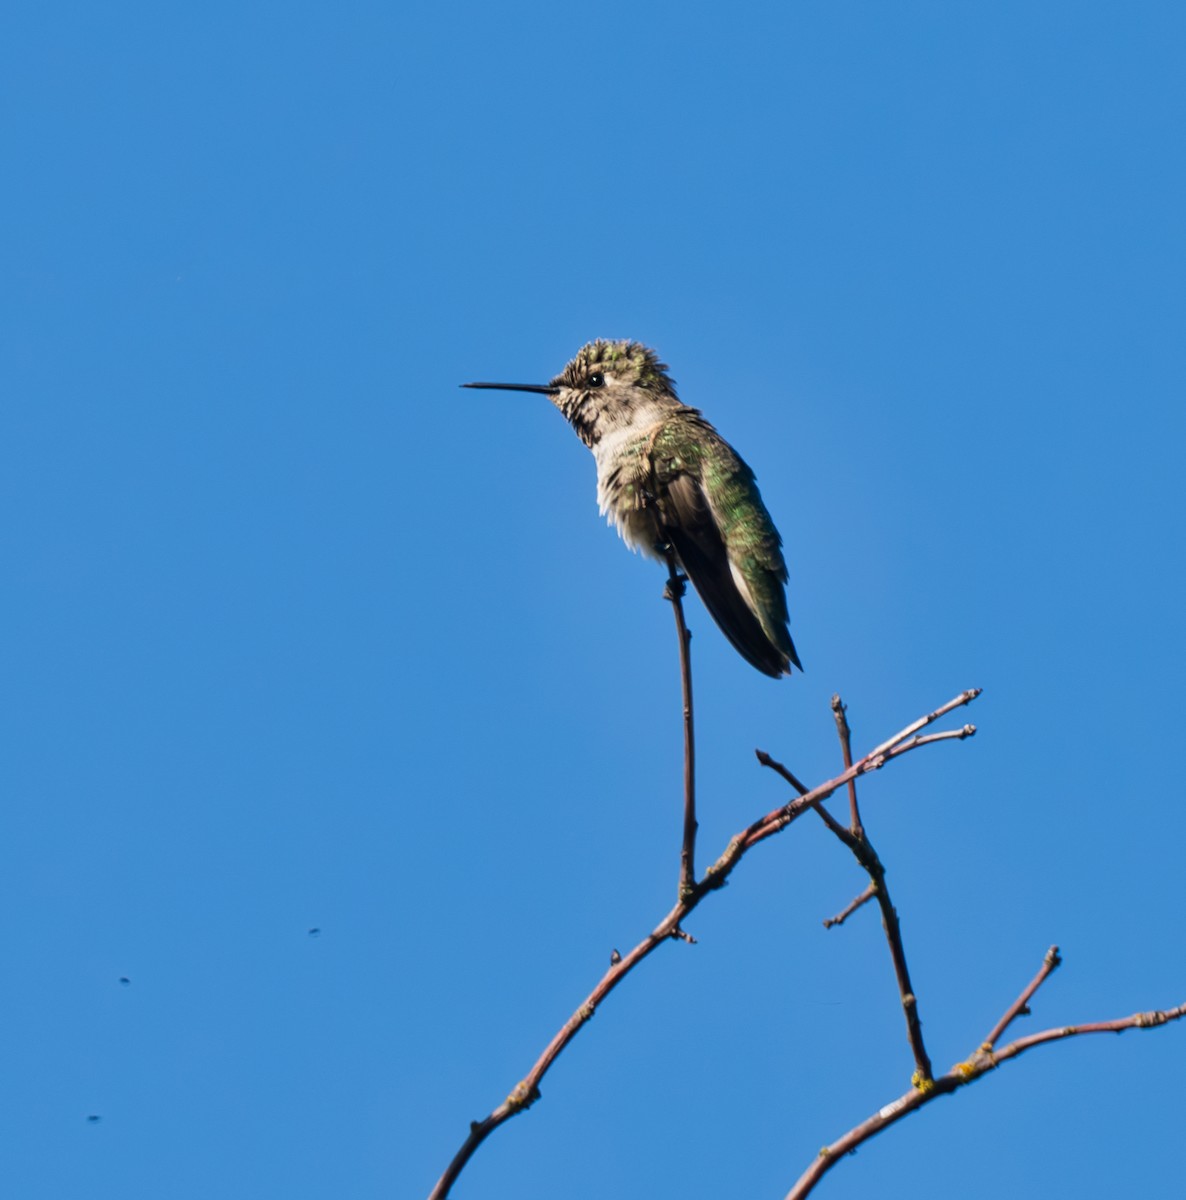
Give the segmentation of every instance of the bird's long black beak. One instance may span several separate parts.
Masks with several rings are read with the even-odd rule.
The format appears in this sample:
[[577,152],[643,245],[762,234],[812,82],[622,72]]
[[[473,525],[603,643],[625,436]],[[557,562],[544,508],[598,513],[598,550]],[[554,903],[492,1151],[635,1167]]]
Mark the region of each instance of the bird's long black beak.
[[484,382],[473,382],[460,385],[467,388],[501,390],[523,391],[551,395],[556,395],[560,390],[559,386],[552,385],[523,384]]

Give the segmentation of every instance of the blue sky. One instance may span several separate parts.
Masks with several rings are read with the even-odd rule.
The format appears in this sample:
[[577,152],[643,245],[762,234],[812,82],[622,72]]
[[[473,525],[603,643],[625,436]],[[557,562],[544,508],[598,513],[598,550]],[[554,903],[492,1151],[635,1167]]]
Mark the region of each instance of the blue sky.
[[[593,460],[542,397],[457,390],[468,379],[546,380],[593,336],[634,337],[658,348],[681,387],[751,462],[787,547],[793,634],[808,673],[775,683],[746,666],[693,600],[703,863],[786,794],[751,756],[759,745],[812,781],[838,769],[829,696],[843,693],[860,751],[967,686],[982,686],[975,740],[907,758],[864,785],[864,812],[895,891],[932,1058],[944,1069],[974,1048],[1056,941],[1066,956],[1025,1029],[1117,1016],[1186,1000],[1181,848],[1183,531],[1186,17],[1178,4],[617,4],[599,5],[18,5],[2,19],[0,74],[5,150],[0,508],[4,574],[1,896],[6,917],[0,1180],[22,1198],[424,1196],[475,1119],[499,1103],[600,975],[611,948],[633,946],[672,904],[678,865],[681,748],[675,647],[660,568],[628,553],[595,512]],[[664,946],[613,996],[544,1081],[542,1103],[495,1134],[463,1175],[458,1197],[783,1195],[816,1150],[902,1091],[912,1070],[887,955],[871,911],[826,934],[819,923],[864,886],[856,867],[816,822],[764,845],[689,923],[699,944]],[[1176,1187],[1186,1028],[1053,1046],[911,1119],[834,1170],[819,1196],[907,1196],[929,1177],[968,1197],[1166,1195]]]

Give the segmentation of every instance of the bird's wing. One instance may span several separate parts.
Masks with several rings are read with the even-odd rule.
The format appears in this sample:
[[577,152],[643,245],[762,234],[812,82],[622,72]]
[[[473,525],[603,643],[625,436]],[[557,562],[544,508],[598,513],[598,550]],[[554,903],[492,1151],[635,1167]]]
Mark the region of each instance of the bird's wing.
[[757,669],[774,678],[789,672],[788,655],[773,644],[738,586],[719,526],[699,481],[690,474],[684,473],[669,479],[659,506],[665,531],[683,567],[712,617],[739,653]]

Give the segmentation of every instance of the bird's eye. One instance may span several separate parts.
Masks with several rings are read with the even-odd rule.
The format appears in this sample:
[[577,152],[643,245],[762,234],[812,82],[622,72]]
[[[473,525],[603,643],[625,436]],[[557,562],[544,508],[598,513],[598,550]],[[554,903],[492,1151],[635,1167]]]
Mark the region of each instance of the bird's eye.
[[590,375],[588,381],[589,386],[595,388],[603,387],[605,383],[605,379],[603,373],[597,372]]

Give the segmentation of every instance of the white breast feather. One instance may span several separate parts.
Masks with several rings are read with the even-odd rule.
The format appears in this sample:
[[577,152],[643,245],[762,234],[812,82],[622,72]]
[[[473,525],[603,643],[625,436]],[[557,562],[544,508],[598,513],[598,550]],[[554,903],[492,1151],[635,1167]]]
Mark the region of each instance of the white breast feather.
[[616,529],[629,547],[649,557],[660,558],[654,549],[657,533],[654,519],[650,512],[643,508],[621,511],[612,506],[612,498],[606,485],[607,478],[624,455],[628,455],[632,446],[650,437],[661,423],[664,414],[662,408],[649,406],[634,412],[629,423],[616,424],[602,432],[601,438],[593,448],[597,468],[599,510]]

